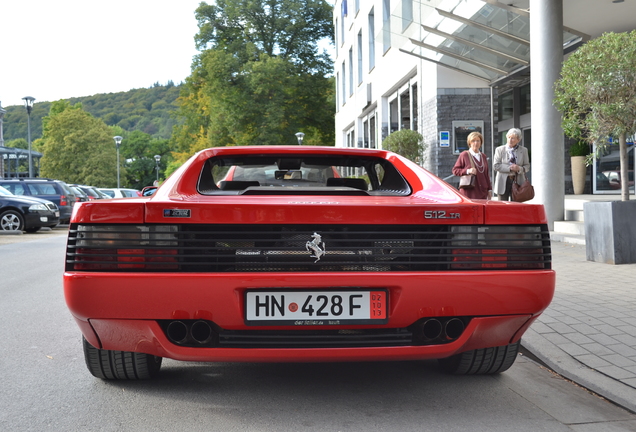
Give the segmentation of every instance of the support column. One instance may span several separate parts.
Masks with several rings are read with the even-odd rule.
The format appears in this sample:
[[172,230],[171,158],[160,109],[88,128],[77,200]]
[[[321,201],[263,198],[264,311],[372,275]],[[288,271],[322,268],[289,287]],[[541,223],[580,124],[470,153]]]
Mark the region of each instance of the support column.
[[563,60],[563,0],[530,0],[531,107],[532,119],[532,159],[531,168],[533,185],[535,190],[535,198],[533,202],[544,204],[549,223],[549,229],[554,230],[554,221],[564,220],[565,178],[564,137],[561,125],[561,115],[553,105],[554,93],[554,84],[559,78]]

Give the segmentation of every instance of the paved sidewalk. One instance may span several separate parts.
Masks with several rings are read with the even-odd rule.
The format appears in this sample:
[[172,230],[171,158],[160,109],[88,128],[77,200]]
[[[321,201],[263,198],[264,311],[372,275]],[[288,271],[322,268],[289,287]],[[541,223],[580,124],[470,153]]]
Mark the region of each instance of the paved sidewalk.
[[557,274],[556,290],[554,299],[550,306],[522,337],[522,346],[559,374],[631,411],[636,413],[636,264],[612,265],[586,261],[585,246],[552,241],[553,266]]

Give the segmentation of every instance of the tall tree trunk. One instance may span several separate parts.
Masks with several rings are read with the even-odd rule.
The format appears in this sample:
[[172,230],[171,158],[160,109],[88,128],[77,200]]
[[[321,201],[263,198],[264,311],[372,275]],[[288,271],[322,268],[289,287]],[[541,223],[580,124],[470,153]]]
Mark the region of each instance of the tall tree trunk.
[[629,201],[629,189],[628,162],[627,153],[626,138],[626,134],[622,133],[619,137],[619,144],[620,166],[621,190],[621,195],[622,201]]

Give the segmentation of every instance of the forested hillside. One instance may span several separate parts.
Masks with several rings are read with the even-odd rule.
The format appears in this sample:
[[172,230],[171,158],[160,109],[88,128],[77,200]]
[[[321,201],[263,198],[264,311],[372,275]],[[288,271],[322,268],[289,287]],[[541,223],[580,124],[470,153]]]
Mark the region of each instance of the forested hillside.
[[[134,89],[125,92],[102,94],[84,97],[74,97],[66,99],[73,105],[81,102],[83,109],[97,118],[101,119],[109,126],[117,125],[127,132],[138,131],[147,133],[154,138],[171,138],[172,128],[178,121],[175,114],[177,108],[176,103],[181,86],[168,81],[167,85],[154,84],[151,88]],[[20,138],[27,139],[27,114],[24,105],[3,107],[7,112],[4,119],[3,126],[5,144],[9,141]],[[31,116],[31,136],[33,141],[42,137],[42,118],[49,115],[51,102],[40,102],[36,99]]]

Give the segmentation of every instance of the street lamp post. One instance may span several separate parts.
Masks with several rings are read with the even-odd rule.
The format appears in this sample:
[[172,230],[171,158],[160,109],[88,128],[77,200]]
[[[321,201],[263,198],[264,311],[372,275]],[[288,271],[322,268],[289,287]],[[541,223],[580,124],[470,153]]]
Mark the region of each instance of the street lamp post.
[[31,149],[31,135],[30,118],[35,98],[29,96],[21,98],[25,101],[25,105],[27,112],[27,124],[28,146],[28,150],[29,154],[28,157],[29,173],[29,177],[32,178],[33,176],[33,167]]
[[[3,109],[0,101],[0,147],[4,147],[3,130],[3,121],[6,110]],[[4,152],[0,157],[0,178],[4,178]]]
[[120,166],[119,149],[123,138],[120,136],[113,137],[113,138],[115,142],[117,153],[117,187],[119,190],[120,186]]
[[159,175],[159,171],[160,167],[159,164],[161,157],[160,155],[155,155],[154,158],[156,162],[156,175],[157,187],[158,185]]
[[296,136],[298,141],[298,145],[302,145],[302,144],[305,134],[301,132],[298,132],[294,135]]

